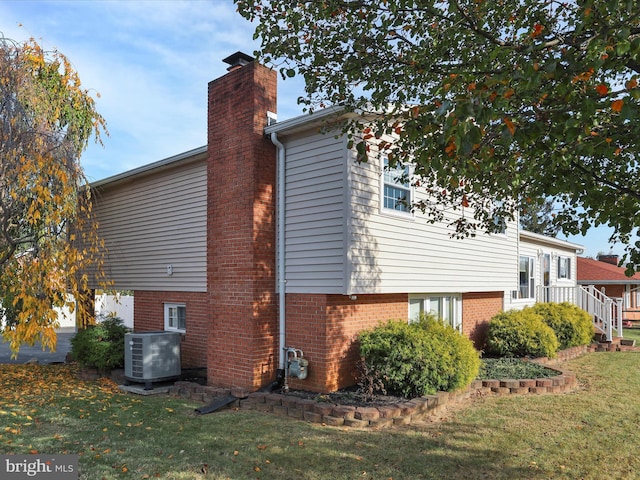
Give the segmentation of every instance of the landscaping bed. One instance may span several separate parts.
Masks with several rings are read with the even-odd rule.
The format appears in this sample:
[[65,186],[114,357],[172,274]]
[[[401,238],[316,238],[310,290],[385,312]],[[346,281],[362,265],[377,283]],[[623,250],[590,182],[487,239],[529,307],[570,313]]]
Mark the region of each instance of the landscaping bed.
[[[547,359],[538,359],[534,362],[521,360],[491,359],[485,373],[501,371],[510,376],[495,379],[479,378],[466,388],[455,392],[440,392],[411,399],[383,395],[365,396],[351,388],[327,394],[321,394],[296,390],[285,393],[258,392],[242,394],[235,392],[238,400],[232,403],[231,407],[265,412],[332,426],[367,427],[380,428],[396,425],[406,425],[435,415],[445,409],[470,398],[493,395],[561,393],[570,391],[578,385],[574,373],[540,365],[554,362]],[[177,382],[170,390],[170,395],[210,403],[215,402],[222,393],[218,390],[189,382]],[[596,346],[584,346],[566,350],[559,356],[563,359],[574,358],[590,351],[596,351]]]

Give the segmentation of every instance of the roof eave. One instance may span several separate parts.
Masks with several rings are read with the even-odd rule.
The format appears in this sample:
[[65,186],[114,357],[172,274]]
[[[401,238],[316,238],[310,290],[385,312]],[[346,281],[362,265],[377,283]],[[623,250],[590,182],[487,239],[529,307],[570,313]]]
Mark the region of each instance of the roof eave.
[[616,285],[625,284],[640,285],[640,280],[636,279],[621,279],[619,280],[577,280],[577,284],[582,285]]
[[143,175],[155,170],[160,170],[171,166],[176,163],[189,159],[196,160],[197,158],[206,156],[207,152],[207,146],[205,145],[155,162],[141,166],[125,172],[92,182],[88,185],[92,188],[104,187],[104,186],[129,179],[131,177]]
[[525,230],[520,230],[519,233],[520,237],[523,237],[532,241],[538,242],[542,242],[559,247],[568,249],[572,249],[581,252],[584,250],[584,246],[563,240],[539,234]]

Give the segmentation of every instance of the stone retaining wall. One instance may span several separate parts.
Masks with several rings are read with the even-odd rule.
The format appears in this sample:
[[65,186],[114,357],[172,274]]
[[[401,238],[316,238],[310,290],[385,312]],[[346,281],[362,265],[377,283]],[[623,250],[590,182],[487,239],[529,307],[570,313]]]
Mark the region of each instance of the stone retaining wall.
[[464,390],[455,392],[440,392],[390,405],[374,407],[366,407],[342,405],[302,398],[290,395],[260,392],[251,393],[239,390],[233,391],[186,382],[176,382],[170,390],[170,394],[210,404],[218,396],[232,394],[238,398],[230,407],[254,410],[332,426],[342,426],[366,428],[380,428],[396,425],[406,425],[437,413],[445,407],[467,398],[489,395],[496,395],[561,393],[570,391],[578,385],[574,372],[558,369],[550,366],[589,353],[600,351],[640,351],[638,347],[620,345],[612,343],[575,347],[561,351],[555,359],[543,358],[532,360],[557,371],[557,375],[549,378],[477,380]]

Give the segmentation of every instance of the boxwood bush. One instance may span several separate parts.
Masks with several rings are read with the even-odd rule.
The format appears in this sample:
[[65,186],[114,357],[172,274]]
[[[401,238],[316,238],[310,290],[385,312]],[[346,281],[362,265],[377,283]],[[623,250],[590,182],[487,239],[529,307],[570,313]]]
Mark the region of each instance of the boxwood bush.
[[365,364],[365,369],[372,378],[369,383],[389,394],[411,398],[441,391],[450,391],[464,387],[470,384],[478,374],[480,363],[479,354],[473,346],[472,342],[457,331],[432,317],[423,315],[415,324],[399,320],[393,320],[369,330],[360,333],[360,352]]
[[576,346],[589,344],[593,339],[595,332],[592,320],[589,314],[575,305],[567,302],[561,303],[539,303],[532,307],[533,311],[541,316],[544,322],[553,329],[558,339],[561,349],[569,348]]
[[544,322],[542,317],[530,308],[526,308],[522,310],[513,310],[499,313],[490,320],[488,329],[487,346],[487,353],[501,356],[522,357],[528,356],[539,357],[555,357],[559,346],[558,340],[552,328]]
[[78,331],[71,341],[71,356],[84,367],[95,368],[102,372],[107,372],[124,366],[124,336],[129,330],[118,317],[107,317],[94,325]]

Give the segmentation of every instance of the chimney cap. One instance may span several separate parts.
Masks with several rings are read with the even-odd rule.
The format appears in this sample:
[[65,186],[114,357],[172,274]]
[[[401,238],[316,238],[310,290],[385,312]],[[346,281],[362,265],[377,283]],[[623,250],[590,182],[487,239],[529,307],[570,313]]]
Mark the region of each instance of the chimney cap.
[[222,60],[231,66],[227,70],[229,71],[236,68],[241,67],[245,65],[254,61],[254,58],[242,52],[239,51]]

